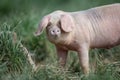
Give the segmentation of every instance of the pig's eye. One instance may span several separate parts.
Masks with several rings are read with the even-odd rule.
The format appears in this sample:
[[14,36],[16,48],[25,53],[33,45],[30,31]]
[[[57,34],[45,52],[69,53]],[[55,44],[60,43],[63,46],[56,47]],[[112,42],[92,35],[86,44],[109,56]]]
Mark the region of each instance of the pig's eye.
[[58,20],[57,26],[60,27],[61,26],[61,22],[59,21]]
[[49,22],[47,26],[51,26],[51,22]]

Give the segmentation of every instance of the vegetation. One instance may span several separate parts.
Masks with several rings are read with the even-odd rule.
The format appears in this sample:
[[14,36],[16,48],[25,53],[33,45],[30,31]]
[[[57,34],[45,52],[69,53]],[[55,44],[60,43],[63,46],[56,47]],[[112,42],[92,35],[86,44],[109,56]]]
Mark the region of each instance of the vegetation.
[[[83,10],[97,6],[114,3],[120,2],[119,0],[55,0],[5,0],[1,0],[0,3],[0,80],[120,80],[120,53],[120,48],[119,46],[108,50],[100,49],[98,49],[90,50],[90,57],[91,71],[89,76],[88,77],[84,77],[82,73],[79,65],[79,61],[76,53],[74,52],[70,52],[68,59],[67,64],[65,69],[60,68],[58,64],[57,59],[55,52],[54,45],[50,44],[46,37],[44,32],[40,37],[35,37],[33,34],[37,28],[40,20],[43,16],[58,9],[68,11],[74,11]],[[39,67],[35,73],[32,69],[32,66],[27,59],[27,56],[26,56],[24,51],[21,46],[21,44],[26,47],[32,57],[37,65],[39,65]]]

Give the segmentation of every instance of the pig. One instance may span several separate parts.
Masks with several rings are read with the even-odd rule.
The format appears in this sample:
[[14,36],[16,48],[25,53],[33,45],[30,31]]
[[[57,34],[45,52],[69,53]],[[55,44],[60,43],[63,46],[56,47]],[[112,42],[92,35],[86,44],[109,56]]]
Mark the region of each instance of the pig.
[[88,74],[89,72],[89,51],[90,49],[99,48],[103,48],[107,49],[111,48],[120,44],[120,4],[118,3],[114,4],[111,4],[93,8],[87,10],[72,12],[67,12],[60,10],[55,11],[43,17],[36,32],[35,33],[36,36],[40,35],[43,31],[45,28],[48,40],[54,44],[56,48],[57,53],[60,65],[63,66],[65,66],[68,53],[69,50],[76,51],[78,54],[79,59],[80,63],[82,69],[84,74]]

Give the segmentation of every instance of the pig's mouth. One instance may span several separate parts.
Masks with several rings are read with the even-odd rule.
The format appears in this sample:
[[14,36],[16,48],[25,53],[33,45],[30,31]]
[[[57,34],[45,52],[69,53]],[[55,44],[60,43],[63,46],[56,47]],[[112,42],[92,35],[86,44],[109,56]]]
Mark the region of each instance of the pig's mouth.
[[54,40],[55,39],[57,39],[61,36],[59,35],[53,35]]

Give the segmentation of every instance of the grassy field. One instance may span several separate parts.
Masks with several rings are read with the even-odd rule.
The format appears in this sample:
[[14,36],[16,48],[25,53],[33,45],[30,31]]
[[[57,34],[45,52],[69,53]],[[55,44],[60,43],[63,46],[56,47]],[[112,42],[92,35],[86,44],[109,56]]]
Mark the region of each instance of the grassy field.
[[[37,28],[39,22],[43,16],[47,14],[56,10],[75,11],[83,10],[91,8],[97,6],[114,3],[120,2],[120,0],[1,0],[0,3],[0,80],[120,80],[120,47],[118,46],[114,48],[108,50],[102,49],[98,49],[90,50],[90,64],[91,70],[90,74],[88,77],[84,77],[84,76],[81,71],[77,54],[74,52],[70,52],[65,69],[60,68],[57,61],[57,57],[55,51],[54,45],[50,43],[47,39],[45,35],[45,31],[40,37],[35,37],[33,34]],[[27,59],[27,55],[25,55],[25,53],[21,44],[27,48],[27,49],[31,54],[35,62],[39,67],[35,73],[32,69],[32,66]],[[18,36],[15,36],[15,32],[16,34]]]

